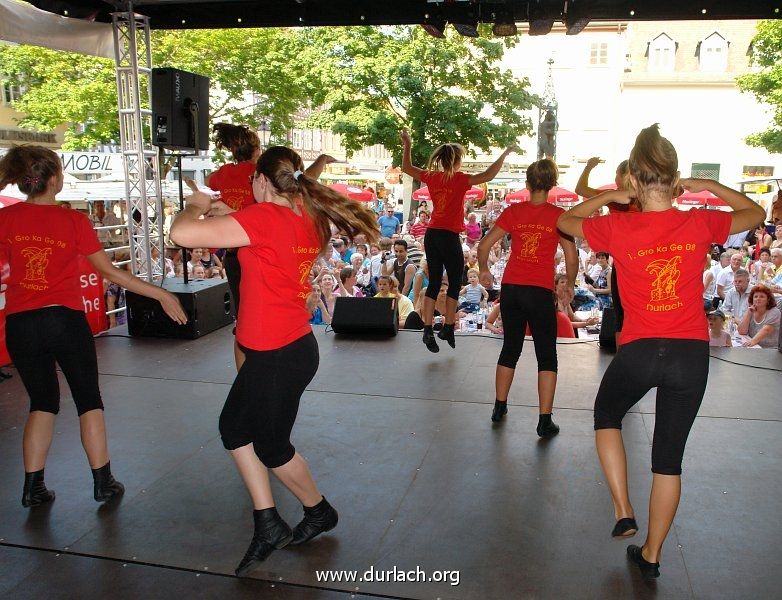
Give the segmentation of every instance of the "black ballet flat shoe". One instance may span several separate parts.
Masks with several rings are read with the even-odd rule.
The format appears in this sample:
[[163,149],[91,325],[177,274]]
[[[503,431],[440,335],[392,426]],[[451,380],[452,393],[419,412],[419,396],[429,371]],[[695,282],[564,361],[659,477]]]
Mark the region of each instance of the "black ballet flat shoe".
[[293,538],[292,545],[300,545],[312,539],[322,533],[332,530],[338,524],[338,513],[327,501],[324,496],[320,503],[313,507],[304,507],[304,518],[296,526],[293,531]]
[[45,485],[44,478],[44,469],[34,472],[25,473],[25,477],[22,500],[22,505],[27,508],[39,506],[51,502],[55,499],[55,495],[54,491],[48,490]]
[[254,534],[247,551],[235,571],[235,575],[240,577],[244,575],[257,564],[264,561],[275,549],[282,549],[293,541],[293,533],[290,527],[280,516],[275,507],[266,509],[253,511],[254,525]]
[[550,438],[557,435],[560,431],[559,426],[549,419],[548,421],[539,423],[536,429],[537,435],[542,438]]
[[631,537],[637,533],[638,527],[634,518],[631,517],[627,518],[622,518],[617,521],[611,535],[616,538],[623,537]]
[[437,337],[442,340],[446,341],[450,347],[455,349],[454,324],[443,324],[442,329],[438,332]]
[[123,484],[117,481],[112,474],[109,461],[102,467],[98,469],[92,469],[92,473],[94,482],[94,499],[98,502],[107,502],[122,495],[125,490]]
[[425,327],[423,333],[422,341],[429,351],[435,353],[439,352],[439,347],[437,343],[432,329]]
[[496,422],[500,422],[505,415],[507,414],[508,410],[507,406],[507,402],[502,402],[496,399],[493,411],[491,417],[491,421]]
[[659,567],[659,563],[652,563],[645,560],[642,555],[642,548],[636,545],[629,545],[627,549],[627,555],[629,559],[637,565],[644,579],[654,579],[660,577]]

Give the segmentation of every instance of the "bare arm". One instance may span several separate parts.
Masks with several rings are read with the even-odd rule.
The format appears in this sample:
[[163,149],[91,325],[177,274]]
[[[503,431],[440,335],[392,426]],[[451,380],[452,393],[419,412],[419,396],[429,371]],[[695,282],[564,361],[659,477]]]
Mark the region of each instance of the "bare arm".
[[508,233],[503,229],[495,224],[480,241],[477,248],[477,254],[479,269],[479,277],[480,283],[486,287],[493,286],[492,276],[488,267],[488,258],[489,252],[494,244],[505,236]]
[[405,280],[403,284],[403,288],[401,292],[402,295],[407,296],[411,288],[416,269],[414,265],[408,265],[405,270],[404,277],[405,275]]
[[568,285],[572,288],[574,288],[576,279],[579,269],[579,262],[578,251],[575,245],[573,238],[569,236],[560,236],[559,242],[563,250],[565,259],[566,268],[566,272],[568,280]]
[[221,216],[204,219],[199,218],[211,209],[211,198],[203,193],[197,192],[187,198],[187,207],[178,214],[172,225],[170,235],[171,239],[181,246],[188,248],[197,247],[219,247],[236,248],[249,245],[250,241],[245,231],[234,218],[227,216]]
[[573,237],[583,238],[584,236],[582,225],[584,220],[590,216],[593,212],[612,202],[616,202],[622,204],[630,204],[630,197],[628,191],[608,190],[575,206],[558,217],[557,225],[558,229],[563,233]]
[[709,270],[704,273],[703,282],[704,291],[708,288],[714,279],[714,274]]
[[586,198],[590,198],[599,194],[600,191],[590,187],[588,183],[589,177],[591,172],[600,161],[599,157],[593,157],[588,160],[584,169],[579,178],[574,191],[579,195]]
[[403,143],[402,171],[420,182],[423,170],[416,167],[412,164],[411,155],[411,139],[407,129],[403,129],[400,135]]
[[337,162],[334,157],[326,154],[320,154],[310,166],[305,169],[304,174],[313,179],[318,179],[322,173],[326,165]]
[[737,329],[739,334],[744,335],[748,335],[749,324],[749,320],[752,316],[754,314],[752,310],[747,310],[742,318],[738,324]]
[[170,318],[180,324],[187,323],[187,316],[177,297],[164,289],[141,280],[128,271],[115,267],[103,249],[86,257],[103,277],[132,292],[157,300]]
[[714,180],[689,178],[680,180],[680,184],[688,191],[695,192],[706,190],[725,201],[733,210],[731,218],[730,234],[736,233],[751,229],[765,220],[765,213],[764,209],[742,193],[727,187]]
[[477,185],[482,183],[486,183],[494,179],[498,175],[507,156],[516,150],[516,146],[509,146],[492,165],[482,173],[469,176],[469,183],[472,185]]

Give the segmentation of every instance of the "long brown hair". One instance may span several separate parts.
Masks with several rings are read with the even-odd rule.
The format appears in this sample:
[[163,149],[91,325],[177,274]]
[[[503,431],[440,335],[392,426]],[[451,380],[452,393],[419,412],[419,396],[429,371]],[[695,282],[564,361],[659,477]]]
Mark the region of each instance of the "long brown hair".
[[[660,135],[659,124],[655,124],[642,130],[637,137],[629,158],[629,171],[641,188],[654,188],[663,189],[672,187],[677,176],[678,168],[678,157],[675,149],[670,141]],[[642,194],[644,190],[635,190]]]
[[59,175],[62,171],[62,164],[57,154],[48,148],[34,145],[13,146],[0,161],[0,190],[11,184],[16,184],[22,192],[29,196],[37,196],[43,194],[46,190],[51,177]]
[[427,165],[427,170],[441,170],[446,174],[446,178],[452,177],[455,171],[456,163],[461,161],[465,153],[464,147],[459,144],[451,143],[446,143],[436,148],[429,158]]
[[217,123],[213,127],[215,145],[219,149],[226,149],[230,151],[233,157],[237,162],[241,162],[251,160],[260,147],[260,140],[256,132],[252,131],[247,125],[236,125],[228,123]]
[[304,166],[302,159],[297,153],[287,147],[275,146],[265,151],[259,158],[256,165],[256,175],[263,174],[276,189],[278,194],[286,198],[293,208],[299,197],[303,202],[303,207],[312,218],[317,229],[321,244],[321,250],[325,252],[331,237],[330,222],[351,238],[363,233],[371,244],[379,238],[379,227],[374,213],[359,202],[348,198],[323,185],[303,174]]

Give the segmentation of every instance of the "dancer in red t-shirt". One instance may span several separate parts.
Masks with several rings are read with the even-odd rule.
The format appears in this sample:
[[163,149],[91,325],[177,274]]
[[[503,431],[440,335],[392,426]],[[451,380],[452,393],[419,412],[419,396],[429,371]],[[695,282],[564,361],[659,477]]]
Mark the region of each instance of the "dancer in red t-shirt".
[[[595,403],[595,424],[598,455],[612,495],[617,522],[611,535],[619,538],[635,534],[638,528],[629,498],[625,452],[621,433],[622,417],[652,388],[657,387],[656,417],[652,449],[653,482],[650,501],[648,534],[642,547],[629,545],[628,554],[646,578],[659,577],[659,555],[677,509],[681,488],[681,464],[687,438],[698,411],[707,383],[709,360],[709,335],[702,303],[702,263],[713,242],[725,241],[727,234],[747,230],[763,218],[763,209],[745,196],[712,180],[679,179],[677,152],[668,140],[660,136],[657,124],[640,132],[629,158],[629,178],[632,190],[607,191],[581,204],[559,217],[558,226],[566,234],[587,238],[591,247],[610,251],[624,280],[634,282],[619,288],[626,316],[619,350],[604,374]],[[733,213],[700,210],[680,211],[671,206],[679,186],[693,192],[708,191],[727,201]],[[607,216],[588,218],[594,211],[611,202],[629,203],[633,197],[638,201],[642,212],[613,213]]]
[[[188,198],[186,209],[175,219],[170,237],[183,246],[213,246],[222,244],[237,248],[243,275],[241,282],[242,299],[237,326],[237,341],[246,358],[237,375],[220,417],[220,432],[225,447],[230,451],[254,503],[255,534],[247,552],[236,571],[240,576],[275,550],[290,543],[301,544],[337,525],[337,513],[321,495],[303,458],[297,453],[289,440],[302,394],[318,368],[318,346],[309,324],[311,316],[305,304],[310,292],[309,276],[313,264],[329,246],[332,224],[352,237],[363,233],[371,243],[380,236],[375,215],[361,204],[337,193],[307,176],[300,156],[286,147],[271,147],[258,160],[251,185],[256,204],[227,216],[199,219],[213,207],[209,196],[198,191]],[[269,468],[304,505],[304,518],[292,531],[276,511],[269,480]]]
[[[234,162],[225,164],[205,178],[205,184],[213,190],[220,192],[220,201],[213,204],[211,213],[223,215],[238,211],[253,205],[255,201],[250,181],[254,174],[256,163],[261,151],[261,144],[257,133],[246,126],[227,123],[218,123],[213,126],[215,144],[218,149],[230,151]],[[226,275],[234,303],[234,309],[237,320],[240,313],[241,273],[241,266],[237,256],[237,248],[227,248],[224,263]],[[319,177],[325,165],[335,161],[333,157],[321,154],[304,172],[313,179]],[[239,346],[236,342],[234,348],[235,363],[238,371],[243,363],[244,356]]]
[[22,437],[25,478],[22,503],[26,508],[51,502],[56,495],[45,487],[44,472],[60,398],[56,365],[60,365],[69,385],[79,415],[81,438],[93,475],[95,501],[104,502],[122,493],[125,489],[111,474],[102,402],[98,381],[97,359],[93,337],[85,314],[78,271],[78,256],[85,256],[103,277],[133,292],[159,300],[166,313],[179,324],[188,320],[177,298],[163,289],[140,280],[127,271],[113,266],[87,216],[75,210],[62,211],[54,198],[63,187],[63,170],[59,157],[51,150],[37,146],[12,147],[0,161],[0,190],[14,182],[27,197],[26,201],[0,210],[0,247],[8,258],[10,274],[5,281],[6,343],[11,358],[30,397],[30,411]]
[[444,144],[436,148],[429,159],[427,171],[413,166],[411,158],[411,137],[405,128],[401,133],[403,145],[403,155],[402,172],[428,185],[434,209],[423,241],[430,274],[430,284],[427,288],[422,317],[424,322],[423,342],[431,352],[439,352],[432,325],[435,301],[440,288],[444,268],[448,275],[449,286],[445,321],[438,337],[446,341],[455,349],[454,328],[455,316],[464,262],[459,234],[464,230],[464,195],[472,186],[488,182],[497,176],[507,155],[516,150],[515,146],[507,148],[497,160],[484,172],[474,175],[469,175],[460,171],[464,150],[460,144]]
[[521,353],[527,322],[531,329],[538,367],[539,420],[536,433],[542,437],[550,437],[559,433],[559,427],[551,420],[558,368],[556,349],[557,325],[556,306],[554,300],[554,259],[558,244],[563,248],[569,285],[573,287],[578,270],[578,253],[572,238],[559,233],[556,223],[563,209],[548,203],[548,191],[557,184],[558,171],[555,163],[547,158],[529,165],[526,175],[526,184],[530,194],[530,201],[516,204],[504,210],[495,224],[477,246],[481,283],[488,288],[493,282],[488,266],[488,257],[491,247],[509,233],[511,234],[511,254],[502,277],[501,309],[504,332],[503,346],[497,364],[495,382],[496,393],[492,421],[499,422],[507,412],[507,399]]

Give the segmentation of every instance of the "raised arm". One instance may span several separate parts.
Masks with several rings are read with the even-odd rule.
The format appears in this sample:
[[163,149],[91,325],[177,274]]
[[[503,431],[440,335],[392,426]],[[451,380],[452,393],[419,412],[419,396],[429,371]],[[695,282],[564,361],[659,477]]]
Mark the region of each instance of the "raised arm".
[[703,179],[687,178],[680,181],[681,186],[685,189],[695,193],[706,190],[725,201],[732,208],[730,234],[749,230],[765,220],[765,213],[764,209],[742,193],[727,187],[712,179]]
[[403,129],[400,135],[403,145],[402,170],[404,173],[415,179],[420,181],[422,176],[423,170],[416,167],[412,164],[411,155],[411,138],[407,129]]
[[627,191],[613,190],[609,190],[582,202],[559,216],[557,223],[557,228],[563,233],[572,237],[584,238],[582,225],[584,220],[590,216],[593,212],[612,202],[616,202],[622,204],[629,204],[631,200],[629,193]]
[[325,154],[320,154],[310,166],[305,169],[304,174],[313,179],[318,179],[322,173],[326,165],[337,162],[337,159],[332,156]]
[[587,162],[579,178],[574,191],[579,195],[586,198],[590,198],[599,194],[600,191],[590,187],[588,183],[591,171],[598,165],[600,161],[599,157],[591,157]]
[[186,199],[187,203],[185,209],[178,214],[171,227],[170,238],[179,245],[186,248],[201,247],[219,247],[236,248],[249,245],[250,241],[245,231],[234,218],[227,216],[219,216],[202,219],[200,218],[211,210],[212,200],[210,196],[204,193],[196,191]]
[[471,175],[468,182],[472,185],[476,185],[488,182],[492,180],[498,175],[507,156],[512,152],[517,151],[517,147],[514,145],[506,148],[504,152],[500,156],[491,166],[482,173]]

